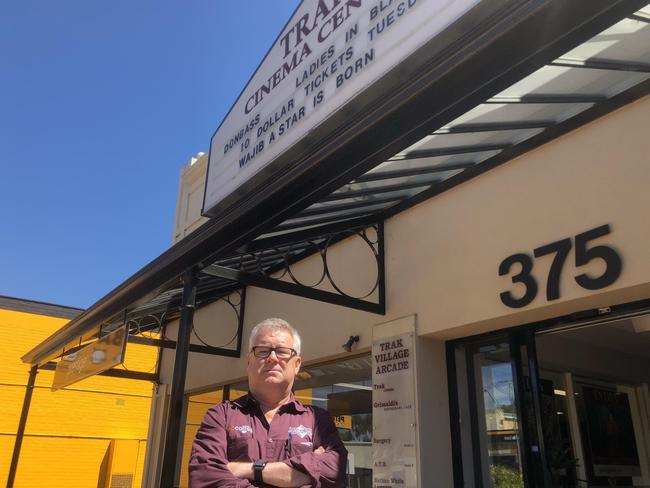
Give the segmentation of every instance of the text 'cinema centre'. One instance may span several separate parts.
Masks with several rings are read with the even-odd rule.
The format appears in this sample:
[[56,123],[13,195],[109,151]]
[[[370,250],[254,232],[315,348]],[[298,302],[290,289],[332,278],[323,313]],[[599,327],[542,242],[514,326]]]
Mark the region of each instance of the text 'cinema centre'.
[[[146,487],[186,486],[190,444],[205,412],[212,404],[247,393],[246,363],[249,330],[266,317],[283,317],[302,333],[303,365],[294,387],[299,401],[329,410],[349,453],[347,478],[349,487],[650,487],[650,227],[645,216],[650,205],[650,6],[646,0],[303,0],[210,140],[210,152],[181,175],[177,221],[182,234],[176,244],[22,357],[35,371],[75,351],[113,347],[122,358],[132,342],[159,348],[143,482]],[[78,364],[62,381],[67,384],[111,365],[94,368]]]

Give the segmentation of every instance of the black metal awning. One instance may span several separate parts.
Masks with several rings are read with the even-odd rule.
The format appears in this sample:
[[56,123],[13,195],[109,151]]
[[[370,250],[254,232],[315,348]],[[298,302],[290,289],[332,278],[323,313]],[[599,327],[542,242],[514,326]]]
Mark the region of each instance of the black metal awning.
[[[455,48],[438,54],[405,80],[395,80],[383,103],[370,106],[355,100],[341,111],[337,133],[318,133],[329,129],[326,123],[312,135],[323,142],[306,150],[303,146],[290,150],[300,155],[291,171],[276,176],[274,183],[254,192],[246,203],[215,217],[161,255],[23,357],[24,362],[42,365],[71,347],[131,320],[133,334],[178,316],[183,289],[180,277],[190,269],[197,274],[196,305],[200,307],[248,285],[258,286],[383,314],[383,256],[382,221],[650,92],[650,8],[644,0],[543,1],[496,0],[471,12],[482,28],[462,33],[468,19],[462,19],[445,34],[456,38]],[[352,235],[361,236],[377,256],[377,280],[371,298],[349,297],[335,287],[335,292],[301,284],[291,276],[290,265],[317,252],[324,256],[329,245]]]

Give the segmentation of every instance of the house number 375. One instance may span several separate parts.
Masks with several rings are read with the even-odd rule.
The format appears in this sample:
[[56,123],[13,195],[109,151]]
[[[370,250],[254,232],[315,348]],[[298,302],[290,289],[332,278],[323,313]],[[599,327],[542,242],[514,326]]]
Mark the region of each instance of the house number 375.
[[[574,278],[578,285],[589,290],[595,290],[603,288],[612,284],[619,278],[622,268],[622,259],[614,248],[601,244],[592,246],[591,241],[610,234],[610,226],[606,224],[575,236],[575,265],[576,271],[598,259],[603,260],[606,269],[600,275],[595,277],[585,273],[576,274]],[[500,293],[501,301],[507,306],[513,308],[521,308],[531,303],[538,294],[538,286],[536,278],[532,275],[534,260],[529,253],[518,253],[505,258],[499,266],[499,276],[510,275],[512,283],[517,285],[517,292],[510,290]],[[560,280],[565,261],[573,245],[572,238],[566,238],[534,249],[533,256],[537,258],[551,254],[555,254],[547,278],[546,297],[549,302],[560,298]],[[519,291],[523,286],[523,296]]]

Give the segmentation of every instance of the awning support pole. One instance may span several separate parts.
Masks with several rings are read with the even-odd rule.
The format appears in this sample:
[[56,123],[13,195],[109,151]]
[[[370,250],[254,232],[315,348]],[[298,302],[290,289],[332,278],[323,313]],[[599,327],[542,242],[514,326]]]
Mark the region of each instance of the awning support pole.
[[165,440],[161,479],[161,488],[173,488],[175,479],[177,465],[179,461],[179,441],[183,409],[184,390],[186,375],[190,341],[195,307],[197,277],[194,270],[189,270],[183,276],[183,289],[181,309],[172,383],[170,405]]
[[13,488],[17,467],[21,449],[28,414],[31,402],[35,381],[36,375],[38,371],[38,365],[33,365],[30,371],[28,382],[26,386],[26,390],[20,419],[15,441],[13,453],[7,481],[7,488]]

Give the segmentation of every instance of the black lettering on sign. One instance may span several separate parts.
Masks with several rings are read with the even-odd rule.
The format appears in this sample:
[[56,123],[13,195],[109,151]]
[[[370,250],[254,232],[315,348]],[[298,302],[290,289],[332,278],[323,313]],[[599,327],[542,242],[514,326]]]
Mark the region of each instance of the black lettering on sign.
[[375,59],[374,47],[369,50],[361,56],[354,61],[353,65],[347,66],[343,73],[339,74],[336,78],[336,87],[338,88],[346,81],[353,77],[356,73],[360,71],[371,62]]
[[[578,274],[574,278],[577,284],[583,288],[590,290],[596,290],[604,288],[612,284],[619,278],[622,271],[622,260],[620,255],[613,247],[601,244],[590,246],[589,242],[612,233],[608,223],[575,236],[575,267],[579,268],[599,259],[604,263],[605,269],[600,275],[595,277],[585,273]],[[511,289],[500,293],[501,301],[507,306],[513,308],[521,308],[531,303],[537,295],[538,288],[536,279],[532,274],[534,262],[532,257],[525,253],[518,253],[505,258],[500,264],[498,271],[499,276],[515,273],[511,277],[511,283],[523,285],[523,294],[517,298]],[[550,301],[560,298],[560,287],[561,275],[566,259],[572,248],[572,238],[566,238],[536,248],[533,252],[535,259],[551,254],[555,254],[547,276],[546,299]]]
[[394,24],[406,13],[416,5],[416,0],[404,0],[396,4],[391,0],[380,0],[378,4],[370,9],[370,15],[371,27],[368,31],[368,36],[372,42],[380,35],[388,29]]

